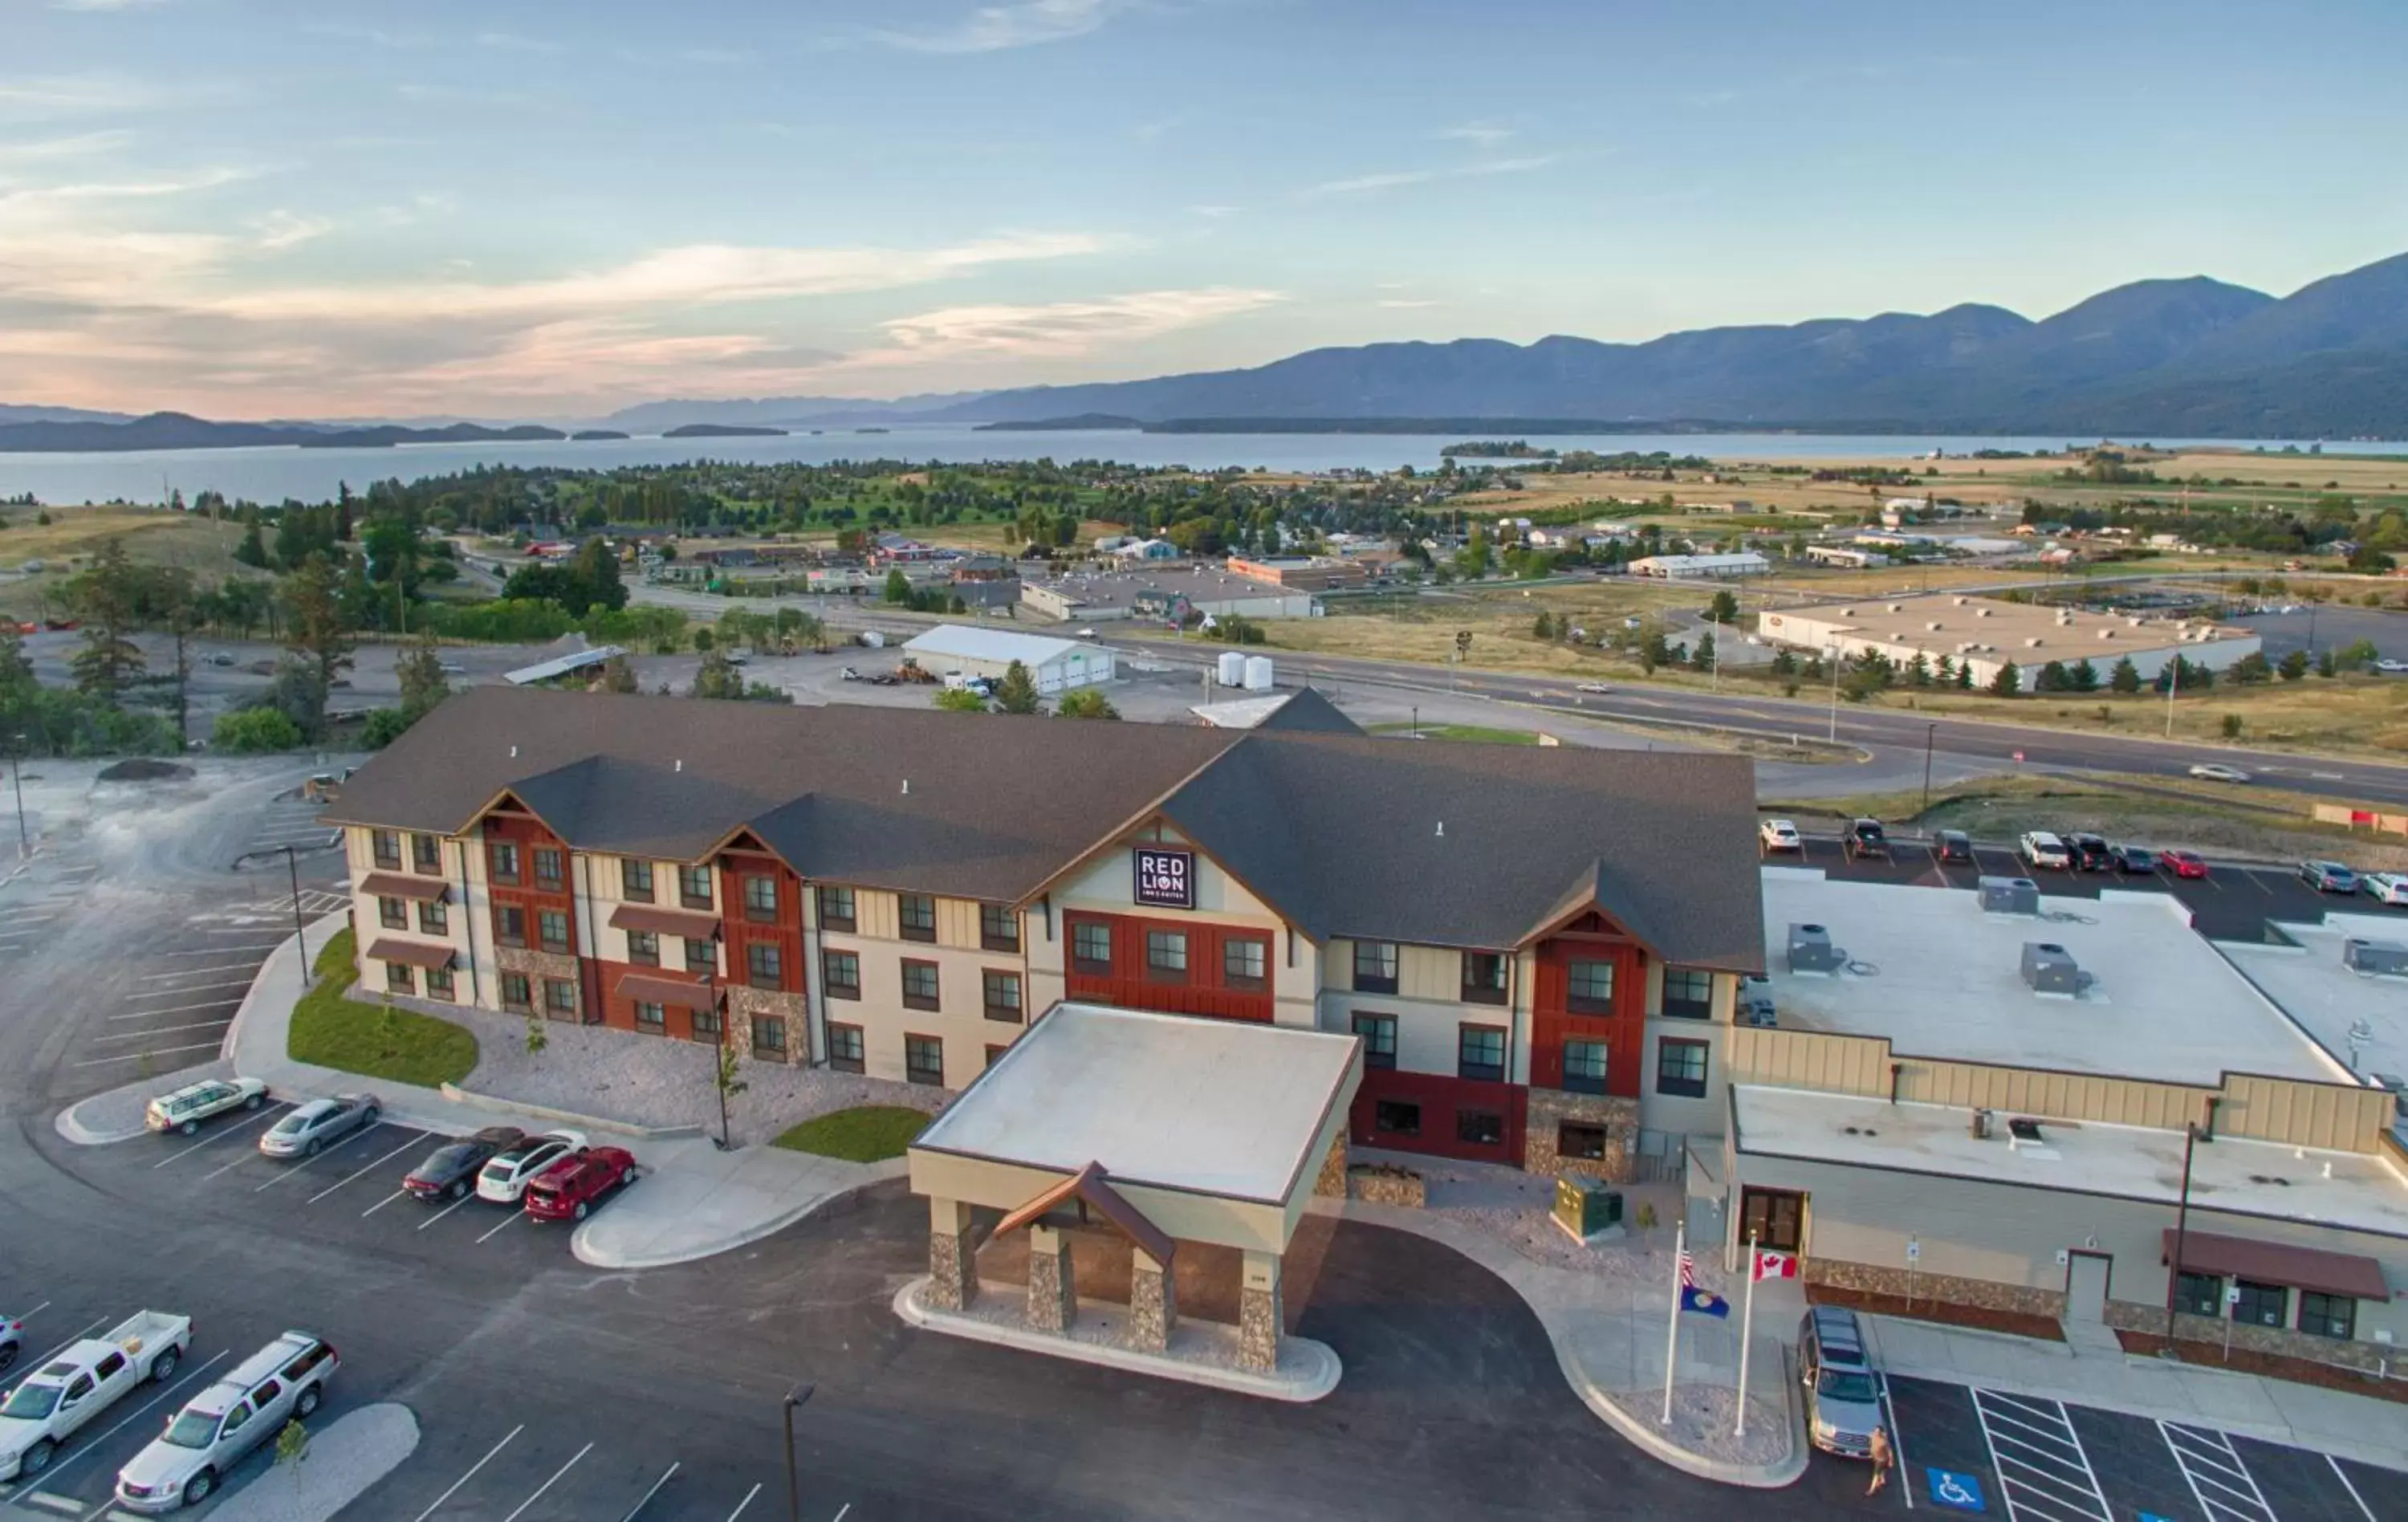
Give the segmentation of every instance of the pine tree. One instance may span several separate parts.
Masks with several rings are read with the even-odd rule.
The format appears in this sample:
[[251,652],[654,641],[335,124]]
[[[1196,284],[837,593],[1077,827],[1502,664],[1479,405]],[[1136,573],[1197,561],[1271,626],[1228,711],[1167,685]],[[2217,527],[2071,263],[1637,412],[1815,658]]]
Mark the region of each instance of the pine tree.
[[74,578],[64,592],[81,625],[80,646],[68,662],[79,690],[114,703],[145,671],[144,655],[129,636],[136,624],[142,592],[142,572],[129,561],[122,539],[110,539],[85,571]]
[[2110,689],[2118,694],[2137,694],[2143,686],[2135,665],[2129,656],[2120,658],[2111,671],[2109,682]]
[[1974,685],[1971,663],[1969,661],[1958,664],[1956,683],[1957,690],[1971,691]]
[[2285,682],[2296,682],[2304,678],[2309,668],[2309,659],[2303,650],[2294,649],[2284,657],[2277,668],[2278,674]]
[[448,682],[437,650],[431,638],[423,637],[414,641],[396,662],[396,673],[400,693],[400,710],[407,721],[413,723],[450,696]]
[[1013,660],[1009,666],[996,694],[996,704],[1002,712],[1016,714],[1032,714],[1039,711],[1039,698],[1033,678],[1022,661]]
[[2086,656],[2071,668],[2070,676],[2073,690],[2082,693],[2094,693],[2099,689],[2100,677],[2094,663]]
[[1990,686],[1990,690],[1994,695],[2003,696],[2017,696],[2021,690],[2021,681],[2018,668],[2014,662],[2002,663]]

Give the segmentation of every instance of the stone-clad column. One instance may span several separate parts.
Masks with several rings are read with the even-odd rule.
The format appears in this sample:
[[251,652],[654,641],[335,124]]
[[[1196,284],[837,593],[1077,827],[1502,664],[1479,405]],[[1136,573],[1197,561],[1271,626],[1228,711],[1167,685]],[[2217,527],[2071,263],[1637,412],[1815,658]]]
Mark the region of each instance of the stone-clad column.
[[1313,1193],[1317,1196],[1343,1199],[1348,1195],[1347,1178],[1346,1134],[1342,1130],[1334,1138],[1316,1178]]
[[1075,1285],[1068,1239],[1056,1228],[1039,1225],[1029,1228],[1026,1324],[1030,1328],[1060,1333],[1068,1329],[1076,1318]]
[[931,1217],[929,1254],[930,1280],[925,1301],[933,1309],[958,1311],[967,1310],[977,1299],[978,1284],[972,1231],[972,1209],[963,1202],[934,1197],[929,1199]]
[[1276,1254],[1248,1249],[1244,1254],[1240,1301],[1240,1359],[1243,1368],[1267,1373],[1276,1371],[1283,1317],[1280,1289],[1281,1257]]
[[1165,1353],[1177,1322],[1175,1279],[1168,1265],[1157,1262],[1144,1249],[1132,1246],[1132,1266],[1129,1336],[1132,1345],[1140,1351]]

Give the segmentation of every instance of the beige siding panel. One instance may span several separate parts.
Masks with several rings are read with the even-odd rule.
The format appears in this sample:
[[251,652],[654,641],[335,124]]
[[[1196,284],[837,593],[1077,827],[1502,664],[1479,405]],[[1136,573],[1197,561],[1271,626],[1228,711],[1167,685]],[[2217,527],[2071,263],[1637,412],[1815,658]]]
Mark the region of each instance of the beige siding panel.
[[1727,1075],[1730,1081],[1857,1094],[1886,1094],[1888,1082],[1888,1044],[1885,1040],[1815,1032],[1736,1027],[1731,1029],[1727,1055]]
[[889,940],[899,940],[899,918],[896,894],[881,890],[858,889],[855,893],[855,934],[862,937]]
[[[1458,1001],[1461,996],[1462,964],[1459,952],[1429,947],[1407,945],[1399,948],[1398,991],[1405,998],[1435,1001]],[[1352,977],[1352,954],[1350,947],[1347,976]]]
[[2023,1113],[2076,1120],[2174,1129],[2203,1115],[2207,1091],[2185,1085],[2156,1084],[2104,1076],[1904,1059],[1899,1097],[1913,1101]]
[[2225,1100],[2218,1110],[2215,1127],[2219,1132],[2290,1144],[2358,1152],[2373,1152],[2389,1124],[2394,1101],[2388,1091],[2238,1074],[2228,1077]]
[[1325,990],[1340,992],[1351,991],[1354,963],[1354,942],[1351,939],[1334,938],[1328,941],[1324,955],[1321,985]]
[[977,901],[940,897],[935,901],[938,944],[959,949],[980,950],[980,907]]

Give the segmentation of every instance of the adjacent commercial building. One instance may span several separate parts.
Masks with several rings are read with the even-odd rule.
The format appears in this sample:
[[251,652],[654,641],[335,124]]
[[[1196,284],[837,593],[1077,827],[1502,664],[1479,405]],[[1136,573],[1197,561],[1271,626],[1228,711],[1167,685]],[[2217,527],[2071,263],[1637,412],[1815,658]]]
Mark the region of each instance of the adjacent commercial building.
[[1628,562],[1629,574],[1665,579],[1733,579],[1770,574],[1771,564],[1760,553],[1747,552],[1732,553],[1662,554],[1641,557]]
[[1340,559],[1312,556],[1268,556],[1256,558],[1230,556],[1225,564],[1229,573],[1291,590],[1312,592],[1365,585],[1370,577],[1365,566]]
[[1315,596],[1199,564],[1186,568],[1165,567],[1155,571],[1074,574],[1054,582],[1023,582],[1021,602],[1037,614],[1058,621],[1088,623],[1134,618],[1181,622],[1189,615],[1265,619],[1317,616],[1323,610]]
[[1940,594],[1898,599],[1870,599],[1759,613],[1756,633],[1773,644],[1851,656],[1874,652],[1903,667],[1920,655],[1933,668],[1943,656],[1957,668],[1971,667],[1974,683],[1987,685],[2009,665],[2017,668],[2021,686],[2028,692],[2050,661],[2071,668],[2087,659],[2102,680],[2120,660],[2130,659],[2143,682],[2154,681],[2179,655],[2188,663],[2219,671],[2261,650],[2260,637],[2245,630],[2191,619],[2171,620],[2105,613],[1958,595]]
[[1111,682],[1116,673],[1112,651],[1090,642],[1011,632],[1004,629],[948,625],[936,627],[905,642],[902,649],[927,671],[1001,680],[1015,662],[1026,669],[1040,694],[1049,696]]

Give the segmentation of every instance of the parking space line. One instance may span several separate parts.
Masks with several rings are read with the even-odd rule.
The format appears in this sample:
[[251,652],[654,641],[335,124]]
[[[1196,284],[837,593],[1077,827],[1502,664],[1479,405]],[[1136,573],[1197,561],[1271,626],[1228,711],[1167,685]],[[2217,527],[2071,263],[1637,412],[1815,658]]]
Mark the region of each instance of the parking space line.
[[2243,1522],[2276,1522],[2273,1513],[2227,1436],[2216,1429],[2188,1427],[2161,1420],[2156,1422],[2207,1521],[2217,1522],[2220,1517],[2239,1518]]
[[505,1518],[503,1522],[514,1522],[539,1500],[541,1496],[591,1451],[595,1444],[590,1441],[579,1453],[566,1462]]
[[363,1218],[375,1213],[403,1196],[408,1191],[401,1189],[397,1189],[361,1213]]
[[278,942],[271,942],[255,946],[240,947],[209,946],[193,949],[159,952],[151,955],[164,957],[174,956],[222,955],[252,951],[267,952],[274,950]]
[[198,1051],[218,1051],[222,1043],[212,1041],[202,1043],[125,1054],[74,1062],[70,1067],[80,1068],[104,1065],[110,1063],[167,1055]]
[[2327,1453],[2328,1462],[2334,1474],[2368,1522],[2377,1522],[2375,1515],[2360,1495],[2353,1483],[2343,1469],[2337,1457]]
[[229,997],[188,1005],[151,1010],[134,1011],[106,1017],[108,1024],[190,1012],[204,1010],[237,1007],[242,1000]]
[[467,1203],[476,1197],[472,1189],[434,1214],[414,1229],[423,1231]]
[[251,1126],[268,1119],[292,1107],[289,1102],[278,1101],[264,1106],[258,1113],[220,1130],[208,1138],[187,1145],[152,1166],[153,1170],[163,1168],[183,1156],[227,1139]]
[[314,1203],[338,1190],[345,1185],[422,1142],[428,1133],[420,1132],[416,1136],[356,1170],[343,1179],[309,1198],[308,1203]]
[[2113,1522],[2114,1515],[2102,1494],[2080,1440],[2061,1404],[2041,1398],[2011,1397],[1977,1388],[1971,1392],[1972,1401],[2011,1520],[2017,1522],[2027,1515],[2055,1522],[2079,1517],[2094,1522]]
[[481,1243],[521,1219],[523,1213],[523,1210],[515,1210],[498,1224],[476,1239],[478,1242]]
[[843,1522],[844,1517],[849,1515],[851,1504],[848,1500],[841,1506],[832,1522]]
[[93,1038],[93,1044],[102,1044],[148,1040],[159,1035],[185,1033],[203,1029],[221,1028],[232,1022],[229,1018],[151,1029],[136,1032]]
[[522,1424],[516,1427],[473,1465],[412,1522],[425,1522],[494,1457],[524,1429]]
[[74,1464],[97,1453],[110,1437],[126,1428],[177,1391],[191,1384],[229,1356],[229,1351],[222,1349],[174,1384],[162,1390],[96,1437],[79,1444],[77,1452],[55,1461],[44,1473],[54,1476]]
[[1886,1415],[1892,1449],[1892,1464],[1903,1482],[1897,1487],[1909,1511],[1914,1510],[1913,1483],[1903,1478],[1912,1474],[1904,1450],[1902,1430],[1899,1425],[1887,1379],[1884,1377],[1880,1386],[1881,1403]]
[[95,1321],[33,1362],[36,1368],[49,1362],[58,1355],[89,1336],[94,1331],[107,1325],[107,1317]]
[[217,989],[249,987],[254,979],[251,977],[127,995],[128,1002],[167,998],[181,998],[195,992],[206,992]]
[[165,981],[227,971],[254,971],[257,965],[247,961],[212,967],[189,969],[140,975],[140,981]]
[[679,1471],[681,1463],[674,1460],[666,1471],[653,1484],[626,1514],[620,1522],[633,1522],[644,1508],[660,1490]]
[[728,1515],[726,1522],[738,1522],[741,1515],[763,1488],[762,1483],[757,1482]]

